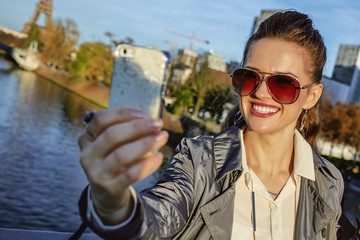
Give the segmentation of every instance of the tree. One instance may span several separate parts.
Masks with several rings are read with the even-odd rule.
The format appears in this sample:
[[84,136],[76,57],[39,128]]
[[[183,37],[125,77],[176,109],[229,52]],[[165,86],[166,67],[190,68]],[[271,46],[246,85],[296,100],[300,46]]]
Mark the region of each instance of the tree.
[[322,119],[321,126],[321,134],[324,139],[330,142],[331,142],[331,150],[332,152],[333,145],[339,143],[340,143],[340,130],[342,127],[342,122],[340,118],[340,115],[339,108],[335,108],[335,106],[329,105],[327,107],[327,111],[322,111],[323,121]]
[[192,90],[193,90],[195,98],[195,104],[194,115],[196,119],[197,117],[200,109],[204,104],[204,98],[207,91],[215,87],[214,79],[210,69],[207,62],[205,62],[201,67],[199,72],[195,72],[190,78],[187,83]]
[[55,67],[60,68],[65,68],[67,63],[70,62],[70,54],[73,52],[78,40],[79,34],[76,23],[70,19],[65,19],[65,22],[59,19],[47,25],[42,33],[40,38],[43,44],[41,50],[41,58],[44,63],[48,63]]
[[342,124],[342,128],[340,130],[340,140],[344,145],[348,145],[354,147],[357,151],[360,150],[360,123],[359,119],[360,115],[360,105],[352,104],[342,104],[342,105],[338,107],[341,108],[342,112],[341,117]]
[[115,48],[120,44],[133,44],[134,42],[134,40],[130,37],[126,37],[125,39],[119,40],[115,40],[114,38],[114,34],[108,31],[103,34],[109,38],[110,42]]
[[218,122],[220,122],[227,103],[233,104],[234,100],[234,96],[232,88],[230,84],[226,85],[217,85],[213,88],[207,91],[207,92],[204,99],[204,110],[209,112],[210,113],[212,118],[216,120]]
[[25,41],[23,45],[23,48],[28,48],[30,46],[31,42],[36,41],[40,47],[41,43],[40,36],[41,32],[39,27],[34,23],[31,26],[30,30],[28,34],[28,36]]
[[180,114],[180,113],[188,110],[188,108],[194,106],[194,93],[191,88],[190,88],[187,86],[180,86],[176,88],[175,87],[172,94],[175,99],[175,100],[171,105],[172,112],[176,114]]
[[343,146],[347,145],[351,146],[355,148],[357,152],[360,150],[360,104],[355,104],[337,103],[336,105],[332,105],[329,97],[325,97],[321,109],[322,118],[321,125],[321,130],[320,135],[326,140],[332,143],[338,143],[343,145]]
[[[192,74],[187,82],[183,85],[178,87],[173,87],[172,94],[176,100],[174,102],[171,106],[174,113],[178,113],[182,111],[187,110],[191,107],[195,107],[193,113],[194,118],[198,118],[199,110],[205,106],[205,99],[209,91],[216,92],[219,87],[215,84],[213,75],[207,63],[204,63],[201,67],[199,71]],[[214,101],[214,99],[210,100],[208,97],[208,101]]]
[[72,78],[78,78],[96,82],[100,82],[106,85],[106,86],[110,86],[111,82],[111,77],[113,66],[113,57],[111,52],[105,44],[101,43],[90,43],[88,42],[81,45],[77,53],[75,61],[71,62],[67,68]]

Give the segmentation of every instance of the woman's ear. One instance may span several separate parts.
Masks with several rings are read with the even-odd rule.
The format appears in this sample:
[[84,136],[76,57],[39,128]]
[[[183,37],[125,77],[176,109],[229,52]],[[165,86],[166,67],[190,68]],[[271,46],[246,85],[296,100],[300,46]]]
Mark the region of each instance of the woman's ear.
[[319,100],[322,94],[323,90],[323,84],[319,83],[311,87],[310,90],[307,100],[303,108],[305,109],[309,109],[313,107]]

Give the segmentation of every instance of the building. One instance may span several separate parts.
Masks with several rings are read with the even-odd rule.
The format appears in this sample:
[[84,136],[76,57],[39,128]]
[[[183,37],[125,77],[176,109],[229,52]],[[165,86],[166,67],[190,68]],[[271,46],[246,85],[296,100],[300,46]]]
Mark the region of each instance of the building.
[[226,85],[231,85],[232,83],[232,81],[230,75],[222,71],[218,71],[218,70],[211,69],[211,73],[213,77],[214,81],[215,84]]
[[324,95],[330,97],[330,98],[332,104],[336,104],[338,102],[347,102],[347,98],[350,88],[350,86],[344,83],[339,82],[329,78],[323,76],[322,78],[322,82],[324,86]]
[[227,63],[227,72],[228,74],[232,74],[234,71],[236,69],[240,67],[240,63],[235,61],[230,61],[232,62]]
[[263,21],[272,15],[277,12],[284,12],[284,10],[262,10],[260,15],[261,16],[255,17],[252,29],[251,30],[251,35],[256,32],[261,22]]
[[188,67],[189,68],[194,68],[197,60],[198,54],[195,52],[191,50],[187,49],[180,49],[178,52],[177,58],[177,62],[181,63]]
[[227,65],[225,61],[221,55],[217,54],[212,51],[210,51],[210,52],[203,55],[199,56],[196,64],[196,69],[198,72],[201,67],[201,65],[205,63],[206,62],[208,63],[208,67],[211,69],[223,72],[226,72],[227,70]]
[[20,48],[23,47],[25,41],[28,36],[28,35],[23,33],[12,30],[4,27],[0,26],[0,42],[2,42],[2,43],[12,47],[16,47]]
[[360,45],[347,45],[341,44],[339,48],[337,59],[332,78],[333,80],[346,85],[350,87],[345,102],[356,103],[360,102]]
[[173,67],[170,80],[170,87],[175,86],[183,85],[188,79],[192,73],[195,67],[197,60],[198,54],[188,49],[180,49],[178,52],[177,58],[172,62]]
[[53,12],[52,0],[40,0],[37,5],[35,10],[32,16],[29,21],[24,26],[21,32],[27,34],[28,34],[31,28],[32,24],[37,24],[37,22],[40,16],[40,14],[45,14],[46,17],[45,22],[45,26],[47,26],[51,24],[52,20],[52,10]]
[[210,69],[219,70],[217,71],[226,72],[227,70],[227,66],[225,61],[221,55],[210,52],[210,54],[208,56],[208,65]]

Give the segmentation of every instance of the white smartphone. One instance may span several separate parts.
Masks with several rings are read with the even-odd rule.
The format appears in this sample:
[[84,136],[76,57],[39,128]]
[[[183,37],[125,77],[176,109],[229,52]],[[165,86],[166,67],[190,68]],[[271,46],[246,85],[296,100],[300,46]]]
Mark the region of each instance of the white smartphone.
[[156,118],[160,118],[162,114],[163,109],[167,78],[167,74],[171,61],[169,54],[153,47],[143,47],[126,44],[121,44],[116,47],[114,61],[111,85],[109,107],[112,108],[134,108],[143,111],[147,117]]

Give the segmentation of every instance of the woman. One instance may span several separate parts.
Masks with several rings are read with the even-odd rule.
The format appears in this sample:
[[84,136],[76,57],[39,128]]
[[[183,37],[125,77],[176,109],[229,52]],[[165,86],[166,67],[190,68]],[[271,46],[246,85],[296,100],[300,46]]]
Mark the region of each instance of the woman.
[[[326,51],[321,35],[312,27],[312,22],[306,15],[293,11],[275,14],[262,23],[256,33],[248,40],[243,57],[242,68],[235,70],[232,76],[234,88],[239,95],[240,118],[237,123],[215,136],[202,136],[192,139],[184,139],[177,148],[178,152],[165,172],[163,178],[156,186],[137,194],[130,186],[158,168],[162,161],[162,155],[153,151],[166,144],[168,137],[167,131],[159,131],[162,126],[161,120],[145,119],[141,112],[129,109],[114,109],[97,112],[86,131],[78,140],[82,152],[81,163],[91,185],[85,190],[80,201],[80,210],[83,221],[102,237],[109,239],[322,239],[335,239],[341,210],[340,204],[343,192],[343,180],[338,170],[315,151],[315,139],[319,129],[318,110],[323,87],[321,83],[322,72],[326,59]],[[234,123],[234,116],[228,116],[228,122]]]

